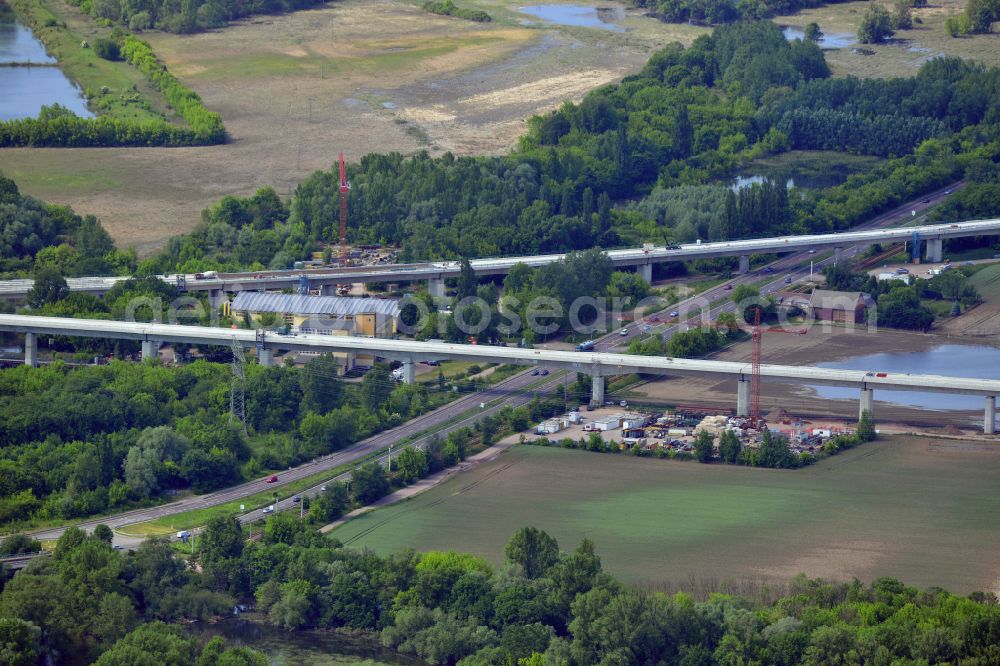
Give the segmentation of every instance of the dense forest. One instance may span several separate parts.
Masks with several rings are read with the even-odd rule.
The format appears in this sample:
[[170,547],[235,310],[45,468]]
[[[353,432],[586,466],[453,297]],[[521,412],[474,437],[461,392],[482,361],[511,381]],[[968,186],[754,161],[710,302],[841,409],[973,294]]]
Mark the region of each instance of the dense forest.
[[205,492],[251,478],[266,470],[283,469],[341,448],[404,421],[452,399],[451,385],[395,384],[385,366],[376,366],[360,384],[343,384],[337,376],[337,360],[327,355],[310,360],[304,368],[246,366],[247,433],[228,416],[231,371],[228,365],[201,360],[173,369],[154,363],[113,362],[109,365],[71,368],[60,361],[40,368],[20,366],[0,373],[0,522],[74,518],[148,502],[171,490],[184,489]]
[[226,615],[236,601],[251,601],[266,621],[289,630],[329,628],[376,633],[384,645],[435,664],[556,666],[610,664],[724,665],[940,664],[983,666],[1000,662],[1000,607],[994,594],[977,592],[963,598],[937,588],[919,590],[887,577],[871,583],[814,581],[803,576],[768,586],[712,586],[713,593],[701,600],[684,591],[671,594],[625,586],[604,570],[595,545],[586,539],[570,552],[563,552],[554,538],[538,528],[520,528],[506,544],[501,568],[473,554],[405,551],[387,556],[348,549],[288,513],[269,518],[260,541],[248,542],[242,527],[233,518],[216,518],[207,527],[197,553],[197,570],[177,557],[168,542],[153,539],[128,554],[113,550],[103,529],[88,537],[73,527],[60,538],[52,557],[38,560],[7,582],[0,596],[0,645],[7,663],[30,666],[39,663],[151,664],[226,666],[267,663],[247,648],[227,648],[221,639],[195,639],[174,622]]
[[[972,164],[996,162],[1000,154],[1000,71],[952,58],[931,59],[913,78],[885,80],[831,79],[821,51],[812,41],[787,41],[776,25],[765,21],[721,26],[686,49],[674,44],[655,54],[640,73],[589,93],[582,102],[530,120],[529,129],[512,156],[489,158],[371,153],[349,167],[349,239],[403,245],[403,260],[526,254],[654,242],[841,230],[919,194],[958,180]],[[264,230],[248,216],[230,213],[251,203],[229,199],[207,212],[205,222],[195,233],[172,240],[165,252],[148,264],[150,270],[173,271],[247,266],[247,250],[237,257],[236,247],[253,248],[252,265],[279,268],[327,246],[335,237],[340,179],[334,169],[315,173],[299,186],[285,212]],[[718,185],[736,168],[762,156],[797,149],[835,150],[890,158],[867,173],[853,175],[844,184],[819,190],[800,190],[795,197],[774,184],[757,185],[737,195]],[[614,205],[623,199],[640,200],[632,206]]]
[[26,195],[21,194],[15,182],[0,173],[0,274],[6,278],[28,276],[37,269],[51,268],[66,276],[116,274],[127,273],[136,269],[136,258],[133,250],[116,251],[112,239],[94,216],[81,217],[67,207],[46,204]]
[[256,14],[270,14],[293,11],[323,5],[327,0],[188,0],[184,2],[172,0],[71,0],[69,2],[95,18],[119,23],[133,30],[143,30],[152,28],[175,33],[191,33],[223,26],[228,22]]

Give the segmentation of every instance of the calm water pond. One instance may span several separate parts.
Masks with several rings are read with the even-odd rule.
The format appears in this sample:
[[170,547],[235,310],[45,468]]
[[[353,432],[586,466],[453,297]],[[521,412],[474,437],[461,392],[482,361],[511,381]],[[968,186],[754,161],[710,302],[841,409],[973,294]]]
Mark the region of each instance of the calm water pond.
[[[843,48],[854,45],[857,41],[856,36],[849,33],[826,33],[816,42],[820,47],[830,49],[839,48]],[[792,27],[784,27],[783,32],[787,40],[791,41],[795,39],[805,39],[803,30]]]
[[233,645],[245,646],[264,652],[273,666],[345,666],[349,664],[365,664],[371,666],[412,666],[423,664],[421,660],[404,656],[382,647],[377,641],[369,637],[357,637],[318,631],[304,631],[296,632],[284,631],[269,625],[238,618],[231,618],[212,625],[192,625],[191,632],[213,635],[220,635]]
[[615,23],[624,18],[624,11],[620,8],[609,7],[605,8],[575,5],[560,5],[541,5],[520,7],[519,11],[536,17],[548,22],[563,25],[597,28],[617,32],[624,32],[624,28]]
[[730,182],[729,186],[735,192],[748,188],[754,184],[762,184],[766,178],[779,182],[784,181],[787,188],[797,187],[801,189],[819,189],[838,185],[846,180],[848,173],[841,174],[831,170],[825,174],[815,174],[807,175],[800,173],[794,176],[779,172],[767,175],[760,174],[746,175],[737,175]]
[[43,106],[59,103],[80,117],[94,117],[87,109],[86,101],[78,87],[65,76],[61,70],[54,66],[55,59],[47,54],[43,44],[33,36],[30,30],[16,19],[10,11],[5,11],[0,5],[0,63],[32,64],[32,67],[7,64],[0,66],[0,120],[36,117]]
[[[924,352],[884,353],[853,357],[837,361],[816,364],[820,367],[828,368],[916,374],[946,375],[970,378],[989,379],[1000,379],[1000,349],[986,346],[952,345],[943,345]],[[926,409],[949,410],[981,410],[985,404],[983,398],[973,396],[875,389],[875,400]],[[858,399],[858,389],[826,386],[812,386],[820,397],[831,399]]]

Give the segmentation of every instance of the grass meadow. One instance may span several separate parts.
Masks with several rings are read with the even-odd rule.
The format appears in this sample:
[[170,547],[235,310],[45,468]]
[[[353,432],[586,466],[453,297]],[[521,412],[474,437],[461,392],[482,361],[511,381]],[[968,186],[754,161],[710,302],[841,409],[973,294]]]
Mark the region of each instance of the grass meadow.
[[335,530],[332,534],[352,547],[369,547],[382,554],[403,548],[470,551],[499,563],[505,541],[520,526],[533,525],[552,533],[568,552],[584,537],[594,541],[608,571],[629,582],[668,588],[698,580],[783,580],[798,573],[840,580],[868,580],[887,574],[921,587],[936,585],[962,593],[980,589],[1000,591],[1000,505],[997,480],[1000,469],[1000,449],[991,444],[899,436],[887,438],[799,471],[766,470],[606,455],[554,448],[517,447],[468,473],[457,476],[411,500],[364,515]]

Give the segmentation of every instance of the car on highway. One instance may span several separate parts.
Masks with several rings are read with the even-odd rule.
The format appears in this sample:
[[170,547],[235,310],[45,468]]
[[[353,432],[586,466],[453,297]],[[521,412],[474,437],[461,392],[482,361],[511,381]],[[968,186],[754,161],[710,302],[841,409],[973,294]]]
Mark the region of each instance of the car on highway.
[[533,370],[532,368],[530,375],[533,376],[538,376],[540,373],[539,369],[535,368]]
[[321,492],[326,492],[328,488],[328,486],[326,485],[322,485],[320,489]]
[[270,505],[266,507],[261,511],[264,515],[274,513],[275,509],[275,505]]
[[733,288],[734,288],[732,284],[726,284],[724,288],[724,290],[733,290]]
[[[660,322],[661,320],[659,316],[657,315],[653,315],[647,318],[648,322]],[[1000,254],[996,256],[1000,257]]]
[[926,204],[930,203],[930,199],[924,199],[923,198],[922,203]]
[[549,374],[549,370],[545,369],[542,369],[540,373],[542,377],[543,376],[547,376]]
[[292,497],[292,502],[295,503],[300,503],[302,500],[301,496],[297,496],[299,495]]
[[816,252],[816,250],[814,249],[809,249],[808,252],[810,254],[815,254]]
[[651,330],[652,326],[648,324],[646,324],[642,326],[642,331],[647,332],[650,330]]
[[619,331],[620,336],[628,336],[629,334],[629,329],[627,328],[623,328]]
[[952,190],[950,189],[946,190],[945,190],[944,194],[947,195],[951,194],[952,192]]
[[671,311],[670,316],[673,318],[675,318],[679,316],[679,312],[677,311]]
[[278,476],[276,475],[272,475],[265,480],[265,483],[269,483],[268,484],[277,482],[278,480]]
[[764,272],[767,273],[773,273],[774,269],[770,266],[768,266],[764,268]]
[[909,274],[909,270],[905,267],[901,267],[896,269],[895,274],[900,275],[904,275]]
[[792,282],[793,281],[791,276],[786,276],[784,280],[784,283],[787,284],[791,284]]

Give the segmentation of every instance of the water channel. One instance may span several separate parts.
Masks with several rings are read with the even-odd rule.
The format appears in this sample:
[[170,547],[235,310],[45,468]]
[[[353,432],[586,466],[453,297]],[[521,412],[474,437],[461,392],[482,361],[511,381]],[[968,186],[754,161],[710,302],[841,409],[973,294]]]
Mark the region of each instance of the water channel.
[[624,28],[616,23],[624,18],[624,11],[619,7],[600,7],[573,5],[554,4],[519,7],[518,11],[534,16],[547,22],[561,25],[596,28],[617,32],[625,32]]
[[[889,374],[918,374],[941,375],[983,379],[1000,379],[1000,347],[946,344],[925,351],[882,353],[852,357],[832,362],[818,363],[818,367],[829,368],[885,372]],[[983,410],[983,397],[972,396],[904,391],[875,390],[875,399],[900,405],[933,410]],[[857,400],[859,391],[855,388],[823,386],[811,386],[820,398]]]
[[28,27],[21,23],[5,5],[0,4],[0,120],[7,120],[36,117],[44,105],[60,104],[80,117],[93,117],[86,105],[86,101],[80,89],[55,65],[56,60],[47,53],[43,44],[33,35]]

